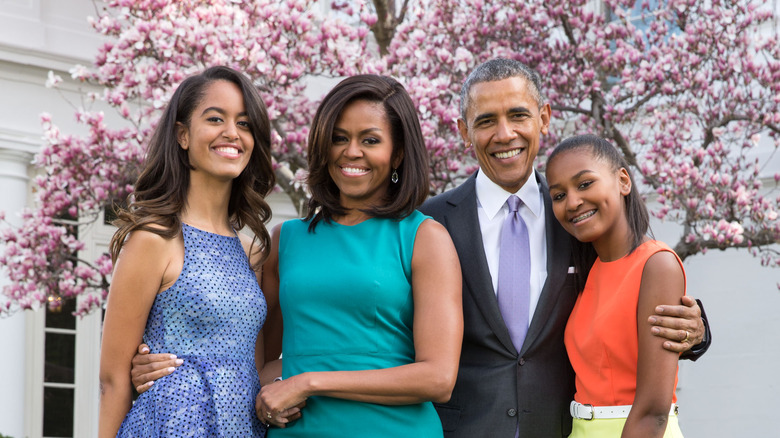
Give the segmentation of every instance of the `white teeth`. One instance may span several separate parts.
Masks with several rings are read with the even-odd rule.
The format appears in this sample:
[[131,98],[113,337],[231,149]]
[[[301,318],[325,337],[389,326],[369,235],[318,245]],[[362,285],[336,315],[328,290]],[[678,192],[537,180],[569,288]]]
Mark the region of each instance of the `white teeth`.
[[571,220],[574,224],[588,218],[594,215],[596,212],[595,210],[591,210],[591,211],[576,217]]
[[359,168],[349,167],[342,167],[341,169],[346,173],[356,175],[363,174],[367,173],[367,170]]
[[232,147],[219,147],[215,148],[215,151],[231,154],[238,154],[239,152],[240,151],[236,148]]
[[498,152],[493,154],[496,158],[503,159],[509,158],[518,155],[523,150],[521,149],[513,149],[513,150],[502,152]]

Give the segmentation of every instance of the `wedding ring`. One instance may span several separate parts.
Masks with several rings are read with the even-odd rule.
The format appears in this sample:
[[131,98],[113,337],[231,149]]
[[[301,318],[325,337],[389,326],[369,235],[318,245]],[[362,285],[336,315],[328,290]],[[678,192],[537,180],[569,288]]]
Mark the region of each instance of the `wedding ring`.
[[689,339],[690,334],[686,329],[686,334],[685,338],[680,342],[683,342],[684,343],[689,341],[690,337]]

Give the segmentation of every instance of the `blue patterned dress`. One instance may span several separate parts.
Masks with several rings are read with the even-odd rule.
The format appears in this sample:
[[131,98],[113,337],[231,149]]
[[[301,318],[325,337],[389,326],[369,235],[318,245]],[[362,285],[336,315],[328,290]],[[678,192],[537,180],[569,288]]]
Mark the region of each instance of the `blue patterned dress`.
[[239,238],[209,233],[183,223],[184,261],[181,275],[169,289],[157,295],[149,315],[143,339],[150,347],[152,353],[163,352],[175,354],[185,362],[171,375],[161,378],[148,390],[139,396],[120,427],[117,437],[265,437],[265,428],[256,417],[254,408],[255,398],[260,388],[254,357],[256,337],[265,320],[267,311],[266,303]]

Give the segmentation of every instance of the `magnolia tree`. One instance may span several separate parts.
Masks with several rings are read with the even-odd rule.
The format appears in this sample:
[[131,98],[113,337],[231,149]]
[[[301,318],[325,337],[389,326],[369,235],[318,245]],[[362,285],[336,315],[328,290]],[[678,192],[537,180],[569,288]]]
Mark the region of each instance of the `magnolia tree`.
[[763,164],[756,159],[754,150],[762,138],[777,149],[780,130],[780,51],[772,9],[761,1],[720,1],[670,0],[663,2],[556,0],[526,2],[520,8],[515,1],[432,0],[408,14],[390,46],[387,62],[393,75],[409,78],[427,134],[440,140],[430,150],[451,160],[452,166],[433,167],[439,181],[450,182],[462,162],[453,122],[459,87],[474,64],[499,56],[520,60],[540,72],[546,96],[553,109],[552,132],[543,142],[543,155],[559,138],[576,133],[592,132],[610,139],[623,153],[650,192],[655,192],[660,207],[652,212],[656,217],[681,223],[683,235],[674,248],[682,258],[712,249],[748,248],[766,265],[776,267],[780,261],[776,244],[780,239],[778,173],[766,188],[759,179]]
[[458,137],[459,88],[469,71],[480,62],[499,56],[520,60],[540,72],[553,113],[552,131],[544,140],[542,156],[558,139],[574,133],[593,132],[606,137],[619,147],[660,205],[652,214],[681,224],[684,231],[675,248],[682,258],[713,248],[747,247],[767,265],[777,266],[780,231],[777,174],[771,188],[760,186],[761,163],[751,156],[759,140],[777,145],[780,128],[780,53],[771,11],[759,1],[666,1],[662,7],[628,1],[535,1],[431,0],[375,0],[369,4],[340,0],[328,5],[302,0],[211,1],[115,0],[91,22],[96,30],[110,37],[91,68],[74,67],[72,77],[104,87],[104,93],[88,96],[113,106],[127,122],[124,128],[106,126],[101,113],[79,110],[75,116],[90,129],[85,138],[60,133],[47,115],[42,118],[46,142],[36,161],[46,176],[36,181],[37,208],[25,212],[21,228],[4,228],[0,240],[6,247],[0,259],[13,282],[3,290],[8,299],[5,312],[37,306],[49,297],[81,298],[78,313],[100,306],[106,294],[111,264],[107,255],[92,261],[77,258],[83,246],[75,232],[79,224],[95,220],[102,208],[126,197],[139,170],[147,137],[174,87],[189,74],[215,64],[230,65],[247,73],[258,85],[267,105],[274,129],[273,151],[280,188],[299,206],[306,197],[302,184],[305,173],[305,140],[315,103],[305,99],[306,76],[339,77],[366,71],[393,75],[406,85],[417,106],[431,160],[432,194],[453,186],[475,169],[475,161]]
[[[227,65],[244,72],[255,81],[266,104],[272,124],[273,154],[279,186],[298,204],[307,197],[301,181],[306,164],[304,152],[309,123],[317,104],[305,98],[306,75],[337,77],[373,71],[367,55],[368,26],[351,17],[368,16],[360,5],[334,14],[315,13],[321,9],[313,0],[261,0],[250,2],[222,0],[112,0],[90,22],[96,31],[108,37],[90,68],[75,66],[70,72],[75,79],[103,87],[103,94],[89,94],[88,99],[110,105],[126,122],[122,128],[107,126],[103,114],[79,107],[75,117],[89,129],[87,137],[61,133],[48,115],[42,116],[45,143],[35,162],[43,174],[36,181],[36,208],[22,212],[24,223],[20,228],[5,227],[0,237],[5,249],[0,259],[12,283],[4,288],[6,314],[18,308],[30,308],[48,300],[56,307],[62,300],[81,296],[77,313],[83,313],[101,304],[107,291],[111,262],[107,254],[94,261],[78,258],[83,246],[77,235],[78,226],[95,221],[104,207],[125,200],[139,172],[146,142],[171,94],[184,78],[211,65]],[[55,86],[61,79],[51,73],[47,86]]]

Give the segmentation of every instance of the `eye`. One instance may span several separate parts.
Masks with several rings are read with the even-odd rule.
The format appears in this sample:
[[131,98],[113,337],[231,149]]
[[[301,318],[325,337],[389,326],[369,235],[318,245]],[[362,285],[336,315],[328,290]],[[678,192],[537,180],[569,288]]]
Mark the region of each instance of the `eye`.
[[363,139],[363,143],[370,145],[375,145],[381,143],[381,140],[377,138],[373,137],[366,137],[368,138]]
[[493,120],[491,119],[481,119],[474,124],[475,127],[482,128],[490,126],[493,122]]
[[251,123],[249,121],[243,120],[242,121],[238,121],[237,124],[242,127],[249,129],[251,127]]
[[221,122],[223,121],[221,117],[215,116],[211,116],[206,119],[208,122],[217,123]]
[[524,113],[515,113],[510,116],[513,120],[524,120],[528,118],[528,114]]
[[338,135],[334,135],[332,138],[332,143],[335,144],[339,144],[343,143],[348,142],[348,139],[344,136]]
[[578,184],[578,189],[582,190],[587,189],[591,184],[592,186],[593,181],[589,180],[585,181],[584,181]]
[[551,196],[552,201],[554,202],[559,201],[565,198],[565,194],[564,192],[560,192],[558,193],[553,193]]

